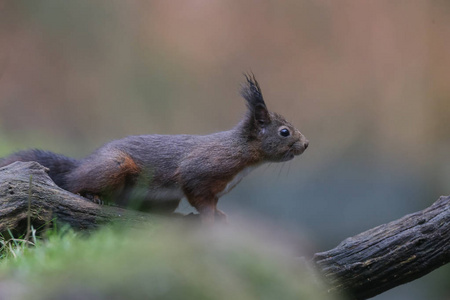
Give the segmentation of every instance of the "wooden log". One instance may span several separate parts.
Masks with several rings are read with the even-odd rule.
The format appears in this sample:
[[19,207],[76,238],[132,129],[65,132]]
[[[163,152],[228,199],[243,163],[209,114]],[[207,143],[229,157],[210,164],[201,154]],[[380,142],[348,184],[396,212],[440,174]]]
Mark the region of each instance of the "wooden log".
[[450,196],[441,196],[433,205],[421,211],[407,215],[395,221],[374,228],[343,241],[334,249],[314,255],[313,263],[331,287],[328,292],[348,295],[352,299],[368,299],[392,288],[419,278],[450,261]]
[[31,225],[36,229],[41,229],[52,225],[54,220],[68,224],[74,229],[83,230],[95,229],[100,225],[113,222],[123,222],[133,224],[139,224],[143,222],[153,222],[157,216],[136,211],[132,211],[117,207],[103,205],[99,205],[85,198],[59,188],[49,177],[46,168],[35,162],[16,162],[0,169],[0,234],[8,234],[8,230],[12,232],[14,236],[22,236],[27,230],[27,217],[30,216]]

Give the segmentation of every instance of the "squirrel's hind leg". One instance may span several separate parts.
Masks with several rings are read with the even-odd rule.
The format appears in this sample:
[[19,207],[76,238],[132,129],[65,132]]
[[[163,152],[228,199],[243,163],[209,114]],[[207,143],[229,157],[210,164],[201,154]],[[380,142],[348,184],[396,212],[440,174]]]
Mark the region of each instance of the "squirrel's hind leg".
[[99,205],[103,205],[106,203],[97,195],[92,194],[88,193],[83,194],[85,195],[78,194],[90,200],[94,203]]
[[118,150],[116,152],[105,155],[98,153],[94,156],[89,157],[81,162],[76,168],[66,175],[67,189],[71,192],[80,194],[84,196],[89,194],[98,196],[102,198],[106,196],[114,201],[118,200],[123,201],[123,199],[115,199],[125,195],[124,191],[134,184],[139,174],[140,169],[129,155]]

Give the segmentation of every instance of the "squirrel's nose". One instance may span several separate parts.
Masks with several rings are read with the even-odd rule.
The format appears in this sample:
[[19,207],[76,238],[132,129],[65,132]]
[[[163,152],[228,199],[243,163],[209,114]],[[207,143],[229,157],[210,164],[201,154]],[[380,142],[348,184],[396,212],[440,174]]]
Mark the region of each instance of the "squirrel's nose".
[[304,149],[307,149],[309,145],[309,141],[307,140],[306,140],[303,145]]

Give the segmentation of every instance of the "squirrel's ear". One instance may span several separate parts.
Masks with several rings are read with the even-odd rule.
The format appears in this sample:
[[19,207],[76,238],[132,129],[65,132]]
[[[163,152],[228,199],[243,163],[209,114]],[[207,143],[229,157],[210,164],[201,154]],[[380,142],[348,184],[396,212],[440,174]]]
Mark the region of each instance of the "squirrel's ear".
[[253,111],[254,118],[258,125],[262,127],[269,124],[270,122],[270,117],[269,112],[268,112],[266,107],[259,104],[257,104]]
[[267,108],[262,95],[261,89],[253,74],[250,75],[244,74],[247,82],[242,87],[241,91],[241,95],[246,99],[248,108],[250,113],[256,121],[258,125],[262,126],[266,125],[270,123],[270,115]]

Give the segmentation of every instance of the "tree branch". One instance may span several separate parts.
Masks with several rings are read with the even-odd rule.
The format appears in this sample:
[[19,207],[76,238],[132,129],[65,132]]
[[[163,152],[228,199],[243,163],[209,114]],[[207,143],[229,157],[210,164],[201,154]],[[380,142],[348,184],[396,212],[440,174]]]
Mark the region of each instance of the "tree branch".
[[377,295],[397,286],[419,278],[450,261],[450,196],[441,196],[433,205],[421,211],[407,215],[400,219],[374,228],[343,241],[334,249],[314,255],[313,262],[330,286],[331,293],[345,294],[353,299],[366,299]]
[[[449,262],[450,258],[450,197],[442,197],[430,207],[397,220],[374,228],[345,240],[334,249],[314,255],[312,262],[328,284],[330,293],[345,294],[354,299],[367,299],[404,283],[414,280]],[[84,198],[61,189],[49,178],[44,167],[35,162],[16,162],[0,169],[0,233],[7,234],[8,230],[18,236],[26,233],[28,215],[34,228],[45,227],[57,220],[80,230],[90,230],[110,222],[123,222],[137,226],[145,222],[154,222],[157,216],[110,206],[100,206]],[[32,176],[31,197],[29,196],[30,188],[30,176]],[[30,199],[30,208],[27,207]]]

